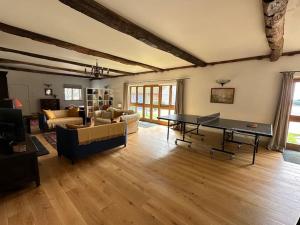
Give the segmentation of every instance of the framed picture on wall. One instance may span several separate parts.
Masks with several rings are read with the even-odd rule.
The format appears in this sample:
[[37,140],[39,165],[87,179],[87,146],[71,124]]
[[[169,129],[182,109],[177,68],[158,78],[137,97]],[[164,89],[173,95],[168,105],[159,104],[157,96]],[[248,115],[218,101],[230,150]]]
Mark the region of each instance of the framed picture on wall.
[[229,104],[233,104],[234,100],[235,89],[233,88],[211,88],[211,103],[220,103]]
[[53,90],[49,88],[45,88],[45,95],[48,96],[52,96],[53,94]]

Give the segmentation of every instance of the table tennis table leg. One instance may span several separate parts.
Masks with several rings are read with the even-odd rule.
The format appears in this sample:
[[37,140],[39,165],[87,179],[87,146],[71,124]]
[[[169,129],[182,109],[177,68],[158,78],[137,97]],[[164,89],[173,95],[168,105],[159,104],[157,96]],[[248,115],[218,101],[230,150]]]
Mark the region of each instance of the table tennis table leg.
[[259,136],[257,135],[256,134],[255,138],[253,150],[253,155],[252,164],[255,164],[255,158],[257,151],[258,153],[259,140]]
[[185,142],[189,144],[188,147],[191,147],[192,142],[190,141],[185,140],[185,136],[187,132],[186,131],[186,123],[184,122],[181,123],[182,129],[182,139],[176,138],[175,143],[177,146],[177,142],[180,141]]
[[226,129],[223,129],[223,137],[221,147],[221,149],[217,148],[212,148],[210,153],[211,153],[212,156],[213,152],[213,151],[217,151],[222,152],[228,154],[230,154],[232,158],[235,154],[232,152],[227,151],[225,150],[226,134]]
[[170,121],[168,119],[168,125],[167,136],[167,140],[169,140],[169,133],[170,125]]

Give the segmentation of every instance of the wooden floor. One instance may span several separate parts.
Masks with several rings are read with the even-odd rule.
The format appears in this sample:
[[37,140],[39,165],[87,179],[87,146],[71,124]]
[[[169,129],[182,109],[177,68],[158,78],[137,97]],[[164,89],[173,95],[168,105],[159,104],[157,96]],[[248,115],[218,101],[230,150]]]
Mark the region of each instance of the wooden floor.
[[201,225],[222,224],[276,225],[281,224],[295,225],[300,215],[300,165],[284,162],[280,153],[260,149],[255,165],[251,165],[251,152],[246,147],[232,160],[220,153],[216,153],[212,160],[208,151],[210,144],[218,145],[219,139],[212,135],[208,135],[203,143],[197,138],[190,150],[185,144],[174,145],[175,134],[172,130],[170,141],[166,142],[166,127],[158,126],[149,128],[140,128],[139,133],[130,135],[127,148],[122,148],[102,154],[94,155],[78,162],[74,165],[64,158],[58,159],[55,150],[39,135],[40,140],[49,148],[51,154],[39,158],[39,165],[41,177],[41,186],[37,188],[33,184],[18,192],[10,193],[0,197],[0,225],[42,224],[40,225],[54,224],[75,225],[79,224],[98,225],[104,224],[113,225],[132,224],[139,225],[150,224],[177,225],[181,224],[188,225],[197,224]]

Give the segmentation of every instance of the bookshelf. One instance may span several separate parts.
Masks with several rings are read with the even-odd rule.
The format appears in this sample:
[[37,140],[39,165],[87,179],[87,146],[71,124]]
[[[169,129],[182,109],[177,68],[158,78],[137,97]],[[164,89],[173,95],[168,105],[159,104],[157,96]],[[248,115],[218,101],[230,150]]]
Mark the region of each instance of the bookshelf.
[[86,113],[87,117],[91,118],[93,115],[94,111],[96,111],[100,109],[105,106],[112,106],[113,104],[113,93],[112,89],[98,88],[86,88],[85,99]]

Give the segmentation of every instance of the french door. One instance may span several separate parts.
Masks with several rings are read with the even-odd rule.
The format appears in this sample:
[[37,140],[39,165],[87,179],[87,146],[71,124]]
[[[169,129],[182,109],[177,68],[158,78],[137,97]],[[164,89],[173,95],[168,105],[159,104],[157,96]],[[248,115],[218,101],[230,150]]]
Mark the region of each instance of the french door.
[[296,150],[300,150],[300,79],[295,79],[294,81],[294,85],[293,102],[290,115],[289,118],[289,127],[288,131],[287,148]]
[[176,97],[176,85],[145,85],[141,86],[130,86],[130,109],[140,114],[142,120],[157,123],[164,124],[164,122],[158,120],[157,117],[163,115],[174,114]]

